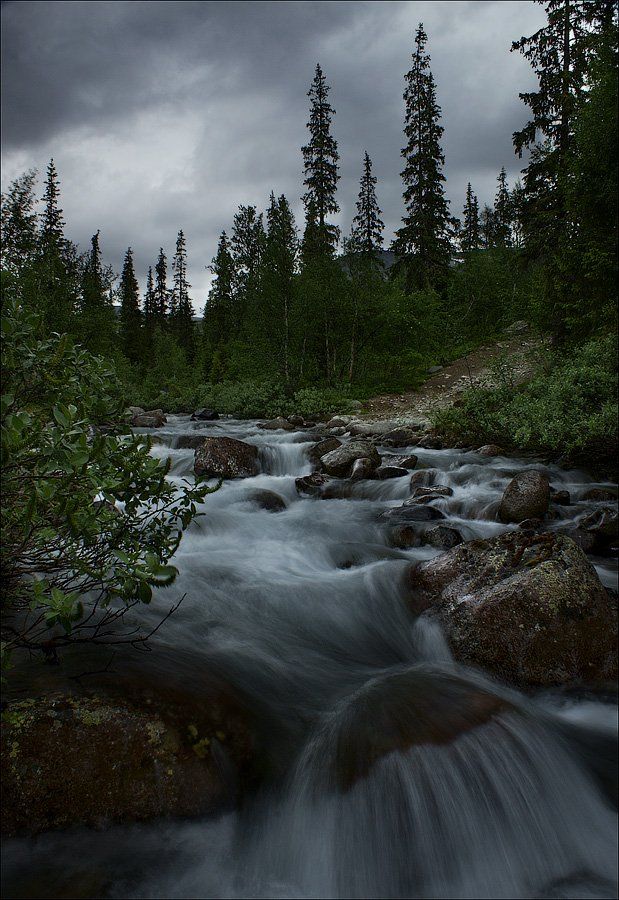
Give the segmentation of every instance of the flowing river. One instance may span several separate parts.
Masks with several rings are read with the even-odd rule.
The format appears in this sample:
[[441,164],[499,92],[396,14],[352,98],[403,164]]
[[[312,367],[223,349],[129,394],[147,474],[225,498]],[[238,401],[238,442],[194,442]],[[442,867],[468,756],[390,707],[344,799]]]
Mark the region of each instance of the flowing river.
[[[194,450],[176,448],[180,434],[231,436],[259,446],[261,472],[257,477],[227,482],[203,504],[205,515],[190,526],[175,560],[181,574],[164,601],[185,594],[184,603],[157,634],[147,662],[149,677],[199,691],[205,670],[233,686],[260,722],[272,774],[239,810],[214,819],[43,835],[37,839],[5,842],[5,896],[95,896],[103,871],[106,897],[130,898],[613,898],[617,890],[615,812],[602,786],[609,746],[616,740],[616,708],[609,699],[549,690],[526,696],[455,663],[436,623],[410,615],[405,602],[405,574],[413,560],[429,558],[440,551],[428,546],[402,550],[389,546],[381,512],[408,499],[410,477],[348,483],[339,500],[299,496],[294,479],[310,473],[308,432],[265,431],[247,421],[190,422],[187,417],[170,417],[151,452],[172,459],[171,478],[192,477]],[[535,465],[529,460],[486,458],[470,452],[408,448],[420,457],[417,468],[434,467],[454,494],[434,502],[465,539],[492,537],[511,527],[496,523],[496,511],[507,483],[517,471]],[[406,720],[427,701],[450,721],[462,699],[490,691],[500,713],[451,741],[421,741],[400,749],[389,730],[394,720]],[[595,484],[585,473],[548,467],[553,488],[569,490],[572,500],[547,527],[559,528],[596,508],[580,497]],[[260,507],[252,496],[257,489],[276,492],[287,506],[276,514]],[[612,559],[591,559],[605,585],[615,587],[617,569]],[[37,873],[37,894],[25,893],[24,872]],[[154,623],[161,607],[155,603],[143,612]],[[389,454],[407,452],[378,447],[387,463]]]

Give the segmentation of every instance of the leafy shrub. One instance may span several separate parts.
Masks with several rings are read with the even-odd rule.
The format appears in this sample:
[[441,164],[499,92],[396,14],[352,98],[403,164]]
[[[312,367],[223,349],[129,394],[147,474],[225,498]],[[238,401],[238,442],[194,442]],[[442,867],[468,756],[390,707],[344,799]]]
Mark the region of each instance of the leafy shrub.
[[57,649],[74,640],[141,643],[147,636],[117,629],[128,608],[151,600],[153,587],[171,584],[178,571],[169,563],[208,488],[189,485],[179,489],[166,479],[168,465],[150,456],[148,442],[114,425],[123,419],[124,400],[115,372],[103,361],[71,342],[67,335],[53,335],[44,341],[36,337],[36,320],[15,304],[8,304],[2,319],[3,357],[3,391],[1,399],[2,496],[1,557],[3,592],[2,617],[3,650],[7,653],[16,648],[36,649],[55,659]]
[[510,382],[508,373],[503,374],[502,382],[495,388],[473,389],[463,394],[460,405],[439,411],[434,418],[434,427],[448,439],[475,442],[496,442],[508,448],[568,453],[606,445],[610,455],[617,442],[617,403],[616,340],[612,335],[590,341],[574,352],[571,358],[557,357],[549,371],[540,373],[526,385],[516,388]]

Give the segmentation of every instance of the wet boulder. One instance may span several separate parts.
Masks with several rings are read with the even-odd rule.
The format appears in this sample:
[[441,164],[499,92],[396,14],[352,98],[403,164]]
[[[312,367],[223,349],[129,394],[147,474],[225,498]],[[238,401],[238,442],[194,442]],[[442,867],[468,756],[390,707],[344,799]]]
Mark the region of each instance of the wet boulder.
[[295,427],[304,427],[306,424],[304,417],[297,414],[287,416],[287,421]]
[[367,442],[354,440],[320,456],[321,466],[327,474],[338,477],[346,477],[350,474],[355,460],[362,458],[369,459],[376,469],[380,463],[380,457],[375,447]]
[[384,464],[401,467],[410,470],[415,469],[418,461],[418,456],[411,454],[412,455],[400,456],[395,456],[384,458]]
[[591,488],[582,495],[581,499],[590,502],[605,502],[616,503],[618,498],[616,490],[604,488]]
[[422,536],[422,543],[444,551],[449,550],[463,543],[462,535],[455,529],[444,525],[439,525],[425,531]]
[[258,424],[258,428],[265,430],[278,430],[293,431],[295,427],[285,418],[281,416]]
[[258,452],[256,447],[239,440],[227,437],[206,437],[203,442],[195,451],[194,470],[196,475],[226,479],[252,477],[259,473]]
[[423,505],[404,505],[389,509],[382,513],[381,518],[397,522],[426,522],[445,518],[444,514],[439,510],[434,507]]
[[309,475],[301,477],[295,479],[295,486],[297,491],[300,495],[315,496],[321,496],[325,488],[333,479],[321,473],[316,472]]
[[421,426],[417,425],[411,425],[394,428],[384,433],[381,442],[386,446],[399,447],[403,447],[415,445],[419,442],[419,433]]
[[499,509],[499,520],[505,523],[518,523],[529,518],[543,518],[547,513],[550,501],[550,488],[548,476],[544,473],[536,470],[528,470],[519,473],[511,480],[504,492]]
[[553,491],[551,488],[551,500],[554,504],[567,506],[571,505],[571,496],[568,490],[557,490]]
[[337,415],[326,423],[326,429],[341,428],[347,428],[348,424],[348,420],[343,419]]
[[481,455],[491,457],[498,456],[505,456],[506,454],[505,450],[498,445],[494,444],[487,444],[478,448],[475,452]]
[[219,419],[219,414],[215,411],[211,409],[205,408],[201,408],[196,410],[192,413],[191,420],[193,421],[197,420],[204,421],[213,421]]
[[205,441],[206,436],[203,432],[199,433],[179,435],[175,440],[174,447],[176,449],[192,449],[194,450],[200,447]]
[[390,528],[388,534],[388,543],[393,547],[400,549],[407,549],[421,545],[422,537],[419,532],[414,526],[403,524],[401,525],[396,525]]
[[439,474],[439,470],[431,468],[429,469],[421,469],[413,473],[410,480],[410,485],[411,489],[420,486],[429,486],[434,485]]
[[582,518],[578,523],[579,529],[590,535],[593,539],[593,551],[604,553],[608,547],[616,542],[618,537],[618,514],[616,506],[612,507],[607,506],[596,509]]
[[433,485],[428,487],[418,486],[414,488],[409,499],[405,501],[404,505],[410,505],[428,503],[434,500],[453,495],[453,489],[448,486],[442,485]]
[[427,610],[440,621],[456,658],[466,664],[483,667],[499,677],[521,685],[547,686],[578,681],[592,682],[614,679],[617,671],[616,633],[617,611],[587,558],[575,542],[565,535],[511,531],[493,539],[467,542],[442,555],[413,567],[411,571],[411,607],[417,614]]
[[278,493],[264,489],[258,489],[251,492],[248,497],[250,501],[262,509],[271,512],[278,512],[286,509],[286,502]]
[[378,471],[375,466],[372,460],[368,458],[359,458],[354,461],[351,474],[351,479],[354,481],[372,479]]
[[157,410],[144,411],[134,414],[132,417],[131,423],[132,427],[155,428],[160,427],[168,421],[162,409],[155,409]]
[[395,478],[400,478],[408,475],[410,473],[406,468],[393,465],[381,465],[374,471],[374,477],[379,480],[385,480]]
[[321,457],[329,452],[342,446],[342,442],[337,437],[331,436],[317,442],[308,451],[308,458],[314,467],[319,468]]

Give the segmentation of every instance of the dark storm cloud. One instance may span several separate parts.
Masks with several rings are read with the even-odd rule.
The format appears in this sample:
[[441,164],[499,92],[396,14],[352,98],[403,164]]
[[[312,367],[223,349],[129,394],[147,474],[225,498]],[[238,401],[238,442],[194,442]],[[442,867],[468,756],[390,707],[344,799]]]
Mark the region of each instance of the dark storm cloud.
[[153,260],[160,244],[171,252],[178,227],[186,229],[196,304],[201,306],[207,283],[206,271],[220,230],[229,226],[236,206],[242,202],[264,206],[271,190],[287,193],[300,218],[301,170],[300,145],[305,141],[308,84],[319,59],[332,87],[332,101],[337,111],[333,126],[341,154],[341,224],[347,230],[354,206],[362,154],[366,148],[374,160],[389,238],[401,215],[402,76],[409,66],[413,34],[418,21],[424,20],[444,120],[447,192],[458,215],[469,179],[483,202],[492,198],[497,170],[505,164],[513,180],[520,168],[511,148],[511,132],[523,122],[525,111],[516,94],[531,85],[531,74],[524,60],[508,52],[511,40],[540,26],[543,12],[530,2],[143,2],[3,2],[3,183],[32,165],[42,169],[53,154],[60,172],[68,234],[84,246],[95,229],[101,227],[105,254],[118,269],[125,247],[131,243],[142,271]]

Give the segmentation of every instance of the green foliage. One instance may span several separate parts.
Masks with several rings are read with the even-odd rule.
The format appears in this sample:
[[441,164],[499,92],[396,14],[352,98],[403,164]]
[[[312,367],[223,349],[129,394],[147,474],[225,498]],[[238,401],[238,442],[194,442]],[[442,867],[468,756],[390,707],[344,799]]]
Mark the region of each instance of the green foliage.
[[494,442],[508,449],[516,449],[566,453],[604,448],[610,458],[617,449],[617,376],[616,367],[617,349],[616,338],[609,336],[590,340],[571,356],[557,355],[550,363],[549,371],[540,373],[525,385],[516,388],[510,371],[498,371],[498,386],[490,388],[475,388],[464,394],[459,405],[439,411],[434,418],[434,427],[449,440],[476,443]]
[[54,658],[58,648],[74,640],[141,642],[146,636],[118,628],[128,607],[151,600],[154,587],[169,585],[177,574],[171,562],[184,530],[198,513],[198,506],[209,489],[187,483],[179,489],[166,479],[168,466],[149,455],[149,443],[117,424],[124,419],[124,401],[115,372],[103,361],[73,343],[67,335],[37,338],[35,320],[16,303],[8,303],[2,318],[3,357],[2,432],[2,488],[3,504],[1,555],[3,591],[2,635],[7,653],[14,648],[40,650]]

